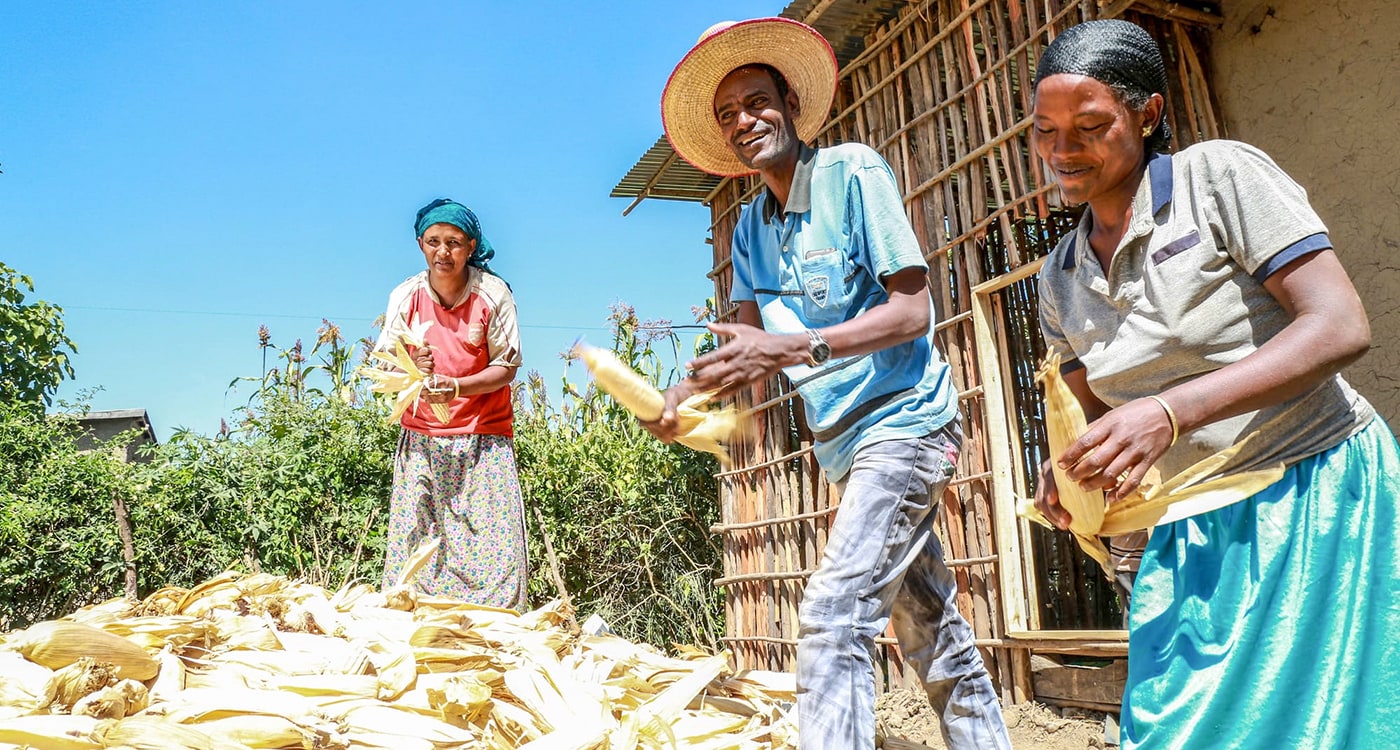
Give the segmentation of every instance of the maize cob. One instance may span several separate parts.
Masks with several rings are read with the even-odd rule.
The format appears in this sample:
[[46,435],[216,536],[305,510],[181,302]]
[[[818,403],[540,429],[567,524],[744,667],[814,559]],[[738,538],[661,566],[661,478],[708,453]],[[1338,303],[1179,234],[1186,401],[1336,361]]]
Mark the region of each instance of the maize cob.
[[612,351],[585,345],[578,345],[579,353],[599,387],[640,420],[650,422],[661,418],[665,403],[664,396],[633,370],[625,364]]
[[[417,348],[426,346],[425,336],[433,321],[416,321],[412,323],[404,323],[405,332],[396,337],[393,354],[377,350],[371,354],[371,359],[395,369],[384,369],[380,367],[362,366],[356,371],[373,382],[369,389],[374,392],[394,395],[394,407],[389,418],[390,423],[399,421],[403,413],[418,400],[426,386],[426,376],[415,364],[407,348],[411,346]],[[434,403],[428,405],[439,423],[445,424],[451,419],[448,404]]]
[[47,750],[98,750],[104,746],[96,737],[97,720],[86,716],[56,715],[30,715],[0,721],[0,746],[14,746]]
[[36,712],[50,704],[54,696],[53,672],[47,668],[29,661],[17,652],[0,650],[0,719]]
[[1071,518],[1069,531],[1073,534],[1081,547],[1107,571],[1110,566],[1108,550],[1096,537],[1101,526],[1106,504],[1105,496],[1102,490],[1083,490],[1078,483],[1069,479],[1066,470],[1061,468],[1057,460],[1086,430],[1087,426],[1081,405],[1060,374],[1061,355],[1052,348],[1036,375],[1044,390],[1046,432],[1052,471],[1058,492],[1060,504]]
[[52,671],[47,692],[55,709],[66,711],[88,694],[102,689],[116,681],[114,665],[105,662],[99,663],[88,657],[81,657],[76,662]]
[[[613,352],[579,343],[575,348],[601,389],[640,420],[650,422],[660,418],[664,409],[665,396],[619,359]],[[696,450],[712,453],[725,460],[729,457],[724,442],[741,436],[739,414],[732,408],[709,410],[703,408],[713,399],[714,393],[694,394],[678,405],[676,410],[677,424],[676,442]]]
[[126,718],[98,730],[105,748],[130,748],[134,750],[222,750],[228,746],[223,743],[217,743],[206,734],[193,727],[176,723],[159,716],[144,714]]
[[144,709],[148,703],[148,692],[144,685],[133,680],[124,680],[119,683],[88,694],[74,703],[70,714],[88,716],[98,719],[120,719]]
[[[1108,550],[1099,538],[1141,530],[1227,505],[1252,495],[1280,479],[1285,471],[1282,464],[1260,469],[1215,476],[1256,433],[1252,433],[1239,442],[1193,465],[1171,479],[1158,485],[1145,481],[1130,495],[1108,506],[1102,490],[1084,491],[1053,459],[1051,465],[1060,504],[1071,517],[1069,529],[1082,549],[1099,564],[1110,581],[1114,573]],[[1061,354],[1052,349],[1036,376],[1045,389],[1045,422],[1051,458],[1059,458],[1088,428],[1081,405],[1060,375]],[[1035,507],[1031,500],[1025,499],[1017,504],[1017,515],[1047,527],[1054,527]]]
[[193,726],[216,743],[220,741],[239,747],[255,748],[320,747],[325,745],[313,744],[316,735],[286,717],[263,714],[243,714],[198,723]]
[[444,718],[459,726],[464,722],[472,722],[484,717],[492,707],[492,688],[478,677],[477,673],[453,675],[438,687],[426,689],[426,695],[429,705],[441,712]]
[[114,665],[118,677],[145,680],[154,677],[160,668],[157,662],[141,647],[124,638],[90,626],[68,621],[56,620],[39,623],[25,630],[10,646],[35,663],[54,669],[60,669],[86,656]]

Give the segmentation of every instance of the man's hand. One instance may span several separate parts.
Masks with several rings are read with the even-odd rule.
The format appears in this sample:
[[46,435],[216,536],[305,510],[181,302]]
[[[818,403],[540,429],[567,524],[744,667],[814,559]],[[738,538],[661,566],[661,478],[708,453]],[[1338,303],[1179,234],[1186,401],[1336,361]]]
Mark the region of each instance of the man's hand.
[[726,324],[711,323],[708,327],[711,332],[728,340],[717,349],[686,364],[692,374],[688,377],[694,392],[714,391],[721,395],[752,383],[765,381],[784,367],[806,361],[809,343],[807,336],[799,334],[773,334],[754,326],[741,323]]
[[672,443],[677,436],[678,421],[676,414],[677,407],[694,393],[686,379],[682,381],[664,391],[665,404],[662,414],[657,420],[648,422],[639,419],[640,423],[658,439],[666,443]]

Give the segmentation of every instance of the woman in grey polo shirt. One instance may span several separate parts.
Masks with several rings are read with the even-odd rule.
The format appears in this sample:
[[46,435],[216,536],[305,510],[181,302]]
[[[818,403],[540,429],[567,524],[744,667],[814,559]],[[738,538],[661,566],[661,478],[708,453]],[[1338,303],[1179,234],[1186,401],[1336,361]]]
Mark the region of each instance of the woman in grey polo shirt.
[[[1085,489],[1104,488],[1111,502],[1132,492],[1154,463],[1165,477],[1252,435],[1225,472],[1284,464],[1285,478],[1253,496],[1153,528],[1134,590],[1130,617],[1129,674],[1123,701],[1123,747],[1391,747],[1400,724],[1400,547],[1395,540],[1400,457],[1390,428],[1337,373],[1371,345],[1366,314],[1303,190],[1258,149],[1231,141],[1205,142],[1169,156],[1170,132],[1164,118],[1167,83],[1161,54],[1147,32],[1125,21],[1094,21],[1070,29],[1048,46],[1036,72],[1033,143],[1069,203],[1089,205],[1079,225],[1048,257],[1040,277],[1042,327],[1048,344],[1065,353],[1065,375],[1092,424],[1059,461]],[[1068,527],[1049,471],[1043,471],[1036,504],[1058,527]]]

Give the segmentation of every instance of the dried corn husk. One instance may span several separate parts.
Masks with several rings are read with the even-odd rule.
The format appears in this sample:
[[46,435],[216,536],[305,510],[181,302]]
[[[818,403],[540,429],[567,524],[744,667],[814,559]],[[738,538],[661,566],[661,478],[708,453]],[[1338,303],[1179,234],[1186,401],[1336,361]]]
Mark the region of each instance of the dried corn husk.
[[[356,372],[372,381],[371,391],[393,396],[394,406],[389,421],[396,424],[401,418],[403,413],[418,400],[426,386],[426,376],[416,365],[409,353],[408,347],[420,348],[426,345],[425,333],[434,322],[416,320],[411,323],[404,322],[405,331],[396,338],[393,353],[378,351],[371,353],[371,359],[390,368],[367,366],[360,367]],[[439,403],[428,404],[439,423],[446,424],[450,418],[448,405]]]
[[8,745],[46,750],[99,750],[104,747],[96,734],[99,721],[87,716],[59,715],[29,715],[0,720],[0,746]]
[[52,697],[52,703],[58,709],[67,711],[86,696],[116,683],[117,679],[115,667],[111,663],[94,661],[91,657],[82,657],[73,663],[54,671],[51,679],[49,692]]
[[[1253,495],[1281,478],[1286,468],[1281,464],[1268,468],[1215,476],[1256,433],[1252,433],[1238,443],[1202,460],[1169,480],[1155,485],[1145,480],[1133,494],[1109,505],[1102,490],[1085,491],[1068,478],[1056,461],[1051,464],[1061,505],[1071,516],[1070,531],[1083,550],[1099,563],[1106,576],[1112,579],[1114,571],[1107,549],[1099,538],[1145,529],[1189,515],[1219,508]],[[1036,375],[1045,390],[1045,422],[1051,458],[1059,458],[1088,428],[1080,403],[1060,375],[1061,354],[1052,349]],[[1017,514],[1048,527],[1054,528],[1029,499],[1018,503]]]
[[118,676],[143,680],[155,677],[159,666],[144,649],[128,640],[100,629],[70,621],[55,620],[38,623],[25,630],[19,636],[8,641],[8,646],[24,655],[29,660],[52,669],[62,668],[84,657],[112,664]]
[[55,688],[52,678],[53,671],[43,666],[31,662],[15,651],[0,651],[0,719],[34,713],[48,706],[53,700]]
[[156,715],[140,715],[127,718],[98,730],[105,748],[131,748],[135,750],[224,750],[229,746],[225,743],[216,743],[210,736],[195,728],[175,723]]
[[74,715],[90,717],[96,719],[120,719],[128,715],[128,706],[124,695],[111,686],[83,697],[73,707],[70,713]]

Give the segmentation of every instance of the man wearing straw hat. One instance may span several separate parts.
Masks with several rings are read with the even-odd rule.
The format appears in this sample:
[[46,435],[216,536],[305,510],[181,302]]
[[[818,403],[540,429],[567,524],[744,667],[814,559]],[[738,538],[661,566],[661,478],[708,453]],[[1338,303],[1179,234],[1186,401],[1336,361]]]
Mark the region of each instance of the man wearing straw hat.
[[738,303],[738,323],[709,326],[726,344],[689,364],[692,374],[667,391],[666,413],[647,427],[664,440],[675,436],[675,405],[692,393],[762,383],[781,369],[800,391],[816,442],[814,453],[842,496],[820,564],[807,584],[800,609],[797,666],[799,727],[802,748],[873,748],[875,744],[873,642],[892,620],[904,657],[916,670],[939,717],[945,741],[951,748],[1010,748],[997,699],[967,621],[957,612],[955,579],[946,567],[934,528],[936,509],[955,467],[962,436],[957,402],[948,367],[934,347],[926,265],[889,167],[875,151],[857,143],[817,149],[804,145],[822,129],[834,96],[838,69],[831,47],[814,29],[790,19],[768,18],[712,26],[674,69],[661,99],[665,132],[679,155],[705,172],[725,176],[759,173],[767,189],[743,210],[734,233],[732,300]]

